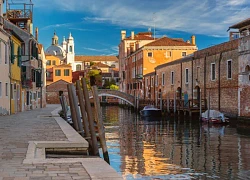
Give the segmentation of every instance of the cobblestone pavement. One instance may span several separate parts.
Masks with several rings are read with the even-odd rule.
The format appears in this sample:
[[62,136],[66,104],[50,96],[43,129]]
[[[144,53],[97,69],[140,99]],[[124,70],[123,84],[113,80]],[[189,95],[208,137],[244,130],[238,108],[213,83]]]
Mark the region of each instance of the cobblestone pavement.
[[61,141],[68,140],[53,117],[42,117],[42,115],[50,115],[50,112],[58,107],[58,105],[48,105],[47,108],[33,110],[15,114],[16,115],[4,116],[0,116],[0,180],[35,180],[42,179],[40,180],[68,179],[91,179],[90,176],[82,165],[81,163],[71,163],[55,164],[51,163],[43,164],[35,164],[31,165],[23,164],[23,160],[25,159],[29,141]]

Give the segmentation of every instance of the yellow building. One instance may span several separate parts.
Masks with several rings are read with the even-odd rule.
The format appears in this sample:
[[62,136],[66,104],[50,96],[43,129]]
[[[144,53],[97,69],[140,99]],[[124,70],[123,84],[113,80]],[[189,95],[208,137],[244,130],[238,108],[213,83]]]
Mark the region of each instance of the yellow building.
[[11,110],[11,114],[18,112],[20,112],[22,109],[22,100],[23,102],[21,95],[22,90],[21,81],[21,57],[22,53],[21,46],[21,42],[20,38],[15,35],[12,35],[11,38],[11,51],[10,78],[10,92]]

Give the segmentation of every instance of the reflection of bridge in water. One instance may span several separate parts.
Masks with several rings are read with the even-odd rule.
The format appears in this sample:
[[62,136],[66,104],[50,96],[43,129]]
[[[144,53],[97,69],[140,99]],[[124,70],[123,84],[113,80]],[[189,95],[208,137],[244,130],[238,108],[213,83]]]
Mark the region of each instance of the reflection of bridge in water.
[[[201,101],[196,99],[191,99],[187,100],[179,99],[173,100],[175,99],[162,99],[158,98],[157,100],[149,100],[139,99],[135,98],[135,96],[116,90],[104,89],[98,89],[98,96],[106,96],[115,97],[124,101],[134,107],[138,109],[142,109],[144,106],[149,105],[153,105],[163,110],[170,111],[170,112],[176,110],[176,112],[181,113],[179,112],[189,113],[190,115],[193,113],[198,113],[200,110],[200,105],[201,103],[201,108],[204,112],[207,108],[207,103],[206,99],[201,99]],[[93,97],[91,93],[90,94],[90,98],[92,98]]]
[[[120,91],[107,89],[98,89],[98,96],[104,96],[115,97],[122,100],[126,102],[132,106],[134,107],[136,106],[135,103],[135,97],[131,95]],[[90,98],[93,98],[93,96],[90,92]]]

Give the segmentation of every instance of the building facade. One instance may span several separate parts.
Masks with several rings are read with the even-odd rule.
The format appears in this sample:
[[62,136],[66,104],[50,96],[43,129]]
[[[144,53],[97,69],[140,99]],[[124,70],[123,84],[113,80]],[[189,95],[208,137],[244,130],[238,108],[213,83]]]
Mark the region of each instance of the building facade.
[[175,98],[184,100],[184,103],[192,99],[192,103],[199,105],[200,99],[206,99],[208,107],[222,112],[231,117],[250,117],[249,109],[250,105],[249,92],[250,94],[250,54],[250,35],[249,31],[250,23],[250,19],[247,19],[229,28],[239,29],[239,38],[230,38],[230,41],[198,51],[187,57],[171,62],[160,65],[155,68],[155,73],[149,73],[144,76],[143,82],[145,86],[144,90],[145,92],[144,98],[155,100],[160,98],[167,99],[173,99]]
[[[172,39],[167,37],[163,37],[141,47],[141,48],[133,50],[133,47],[127,50],[128,54],[125,59],[126,63],[125,62],[126,70],[126,80],[125,78],[126,86],[126,92],[135,96],[140,96],[140,97],[144,96],[143,91],[143,86],[142,79],[143,75],[156,71],[154,68],[162,64],[174,61],[182,57],[185,57],[197,51],[197,47],[195,44],[195,36],[190,37],[192,40],[190,44],[190,41],[185,42],[181,39]],[[160,75],[156,74],[157,78]]]
[[7,33],[3,28],[4,21],[2,11],[3,1],[1,0],[0,3],[0,70],[1,74],[0,79],[0,115],[6,115],[10,114],[10,84],[9,71],[10,73],[9,58],[10,38],[10,34]]
[[138,49],[147,44],[155,40],[154,36],[153,38],[152,36],[152,32],[141,32],[135,35],[133,30],[128,38],[126,35],[126,31],[122,29],[121,34],[121,40],[119,46],[119,68],[120,86],[120,91],[125,92],[126,92],[127,87],[127,83],[126,78],[128,76],[126,70],[127,70],[126,67],[126,59],[129,53],[134,51],[134,49]]

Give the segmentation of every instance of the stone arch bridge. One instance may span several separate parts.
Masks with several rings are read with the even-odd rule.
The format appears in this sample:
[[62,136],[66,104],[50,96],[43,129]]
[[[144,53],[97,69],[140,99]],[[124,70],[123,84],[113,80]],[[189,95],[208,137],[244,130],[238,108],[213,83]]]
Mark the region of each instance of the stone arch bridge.
[[[123,100],[132,106],[136,107],[135,106],[135,97],[131,95],[117,90],[103,89],[98,89],[98,96],[106,96],[115,97],[119,99]],[[89,95],[90,98],[93,98],[92,92],[90,92]]]

